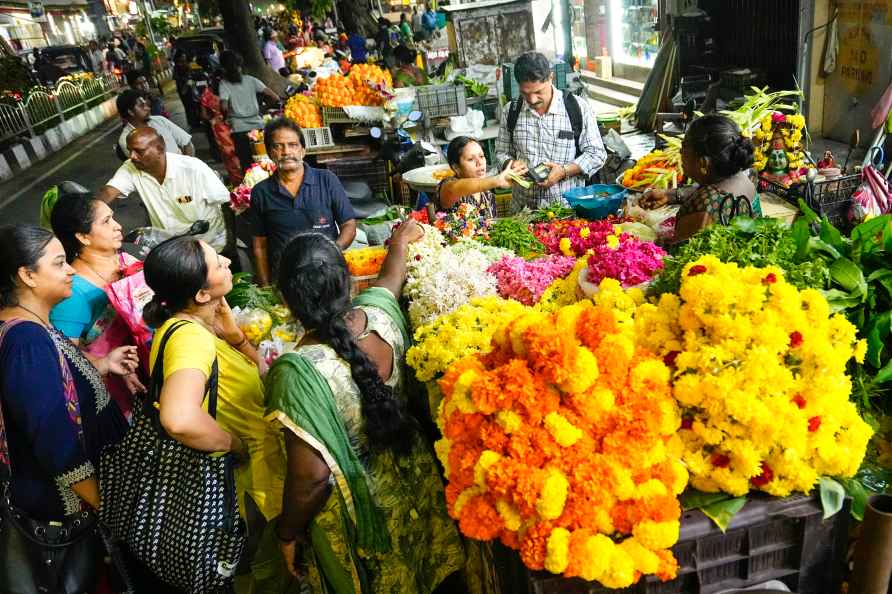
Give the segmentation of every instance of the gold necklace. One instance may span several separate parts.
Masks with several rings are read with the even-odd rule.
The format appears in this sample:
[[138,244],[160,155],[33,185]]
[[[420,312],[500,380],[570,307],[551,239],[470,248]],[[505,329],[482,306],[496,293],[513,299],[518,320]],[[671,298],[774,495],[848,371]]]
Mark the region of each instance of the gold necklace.
[[15,306],[29,313],[35,317],[40,321],[42,325],[49,329],[51,326],[49,322],[44,320],[40,315],[35,312],[24,305],[19,304]]
[[100,273],[95,269],[83,258],[79,258],[80,261],[92,272],[106,283],[106,285],[114,283],[114,281],[109,279]]

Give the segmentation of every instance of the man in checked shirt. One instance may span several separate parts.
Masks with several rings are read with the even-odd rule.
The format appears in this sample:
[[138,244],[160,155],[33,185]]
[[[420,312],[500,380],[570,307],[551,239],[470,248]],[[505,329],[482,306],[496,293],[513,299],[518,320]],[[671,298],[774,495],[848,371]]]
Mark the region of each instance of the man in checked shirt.
[[556,90],[552,83],[553,76],[549,60],[542,54],[530,51],[518,57],[514,66],[514,75],[518,83],[521,97],[508,104],[504,110],[500,129],[496,144],[496,161],[503,171],[513,160],[522,160],[531,169],[543,163],[550,169],[549,177],[543,182],[534,184],[527,190],[515,185],[513,189],[512,208],[515,212],[526,206],[534,209],[558,202],[567,205],[561,194],[567,190],[586,185],[586,181],[605,163],[606,154],[598,129],[595,115],[585,100]]

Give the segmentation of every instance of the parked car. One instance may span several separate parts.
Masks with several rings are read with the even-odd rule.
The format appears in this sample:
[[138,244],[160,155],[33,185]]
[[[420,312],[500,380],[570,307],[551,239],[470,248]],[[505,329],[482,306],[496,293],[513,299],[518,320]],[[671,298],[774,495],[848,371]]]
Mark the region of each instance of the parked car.
[[92,65],[89,56],[83,48],[73,45],[63,45],[40,48],[40,54],[42,58],[42,63],[40,67],[34,64],[33,50],[24,50],[19,52],[20,57],[35,73],[40,82],[49,85],[54,84],[59,78],[83,72],[92,72]]
[[219,67],[218,57],[221,52],[231,46],[226,42],[225,32],[221,29],[208,29],[185,34],[175,39],[173,47],[173,55],[184,52],[209,72]]

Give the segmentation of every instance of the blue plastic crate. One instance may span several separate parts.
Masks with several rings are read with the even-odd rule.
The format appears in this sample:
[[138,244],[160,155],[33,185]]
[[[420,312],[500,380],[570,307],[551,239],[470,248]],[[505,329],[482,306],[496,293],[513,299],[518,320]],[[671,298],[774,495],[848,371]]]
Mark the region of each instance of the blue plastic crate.
[[617,212],[625,199],[628,191],[618,184],[597,184],[565,191],[563,196],[579,217],[591,220],[603,219]]

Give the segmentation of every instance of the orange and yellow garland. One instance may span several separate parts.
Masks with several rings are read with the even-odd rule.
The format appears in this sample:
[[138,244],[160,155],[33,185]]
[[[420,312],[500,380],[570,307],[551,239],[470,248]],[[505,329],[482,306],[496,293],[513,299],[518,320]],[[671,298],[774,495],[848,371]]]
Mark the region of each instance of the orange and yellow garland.
[[677,435],[682,420],[669,385],[669,370],[660,359],[636,347],[634,321],[619,303],[634,311],[634,307],[617,283],[605,279],[597,306],[588,300],[564,307],[551,314],[528,309],[494,334],[491,353],[470,356],[451,365],[439,383],[443,396],[437,420],[443,437],[435,446],[449,482],[446,492],[448,508],[465,535],[478,540],[498,539],[517,551],[528,568],[598,581],[610,588],[627,587],[647,573],[668,581],[676,576],[677,563],[669,549],[678,539],[680,507],[677,497],[687,484],[688,474],[679,461],[683,445]]

